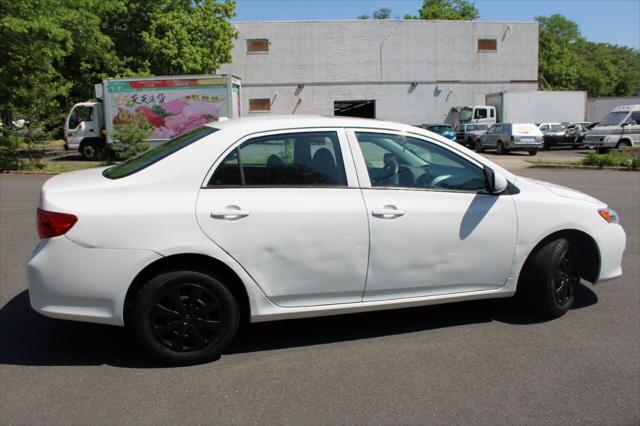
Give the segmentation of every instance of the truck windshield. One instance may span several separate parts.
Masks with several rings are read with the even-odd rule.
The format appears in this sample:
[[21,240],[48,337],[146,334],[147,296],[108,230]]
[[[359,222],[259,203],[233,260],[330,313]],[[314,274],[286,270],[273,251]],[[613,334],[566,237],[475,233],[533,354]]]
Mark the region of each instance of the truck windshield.
[[103,172],[103,176],[112,179],[118,179],[135,173],[171,155],[181,149],[219,130],[213,127],[203,126],[183,134],[172,139],[163,144],[158,146],[108,169]]
[[459,113],[459,121],[462,122],[467,122],[471,121],[473,114],[473,109],[471,108],[462,108]]
[[622,123],[625,119],[629,112],[625,111],[619,112],[611,112],[604,117],[598,125],[599,126],[607,126],[618,125]]

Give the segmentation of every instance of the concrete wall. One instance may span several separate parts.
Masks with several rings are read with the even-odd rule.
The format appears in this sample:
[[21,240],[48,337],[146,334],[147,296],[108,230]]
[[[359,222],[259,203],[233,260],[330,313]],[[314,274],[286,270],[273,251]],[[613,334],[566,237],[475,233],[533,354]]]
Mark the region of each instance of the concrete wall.
[[[236,24],[239,35],[232,52],[233,62],[222,67],[218,72],[235,74],[243,79],[243,112],[247,115],[249,98],[268,98],[272,100],[271,114],[307,113],[333,115],[333,101],[376,99],[376,117],[409,123],[443,121],[452,106],[484,104],[486,94],[501,91],[537,90],[538,23],[501,23],[456,21],[370,20],[358,21],[323,21],[249,22]],[[271,43],[267,54],[247,54],[246,39],[267,38]],[[477,52],[477,40],[482,38],[497,39],[497,52]]]
[[601,121],[604,116],[610,112],[613,108],[624,105],[635,105],[640,104],[640,96],[630,97],[607,97],[591,98],[588,100],[587,121],[597,122]]

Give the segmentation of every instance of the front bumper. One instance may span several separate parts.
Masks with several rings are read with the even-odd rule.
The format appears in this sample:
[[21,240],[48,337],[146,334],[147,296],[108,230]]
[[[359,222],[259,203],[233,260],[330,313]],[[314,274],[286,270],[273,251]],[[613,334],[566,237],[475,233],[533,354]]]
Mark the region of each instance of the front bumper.
[[617,278],[622,275],[622,261],[624,252],[626,245],[626,235],[622,227],[618,224],[608,224],[595,236],[600,252],[600,271],[598,279],[595,283],[600,283]]
[[125,297],[128,289],[137,274],[147,265],[162,257],[157,253],[145,250],[84,248],[64,236],[41,240],[29,260],[26,268],[29,287],[30,302],[33,309],[43,315],[50,317],[122,326],[124,322],[123,314]]

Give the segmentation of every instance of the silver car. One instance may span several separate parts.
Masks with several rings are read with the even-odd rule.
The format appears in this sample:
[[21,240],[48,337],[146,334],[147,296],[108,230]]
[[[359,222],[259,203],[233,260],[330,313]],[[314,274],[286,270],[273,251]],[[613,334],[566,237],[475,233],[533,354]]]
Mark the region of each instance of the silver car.
[[476,144],[476,152],[482,152],[487,149],[496,149],[498,154],[506,154],[511,151],[526,151],[531,155],[536,155],[543,145],[543,134],[535,124],[529,123],[499,123],[491,126],[484,135],[479,138]]

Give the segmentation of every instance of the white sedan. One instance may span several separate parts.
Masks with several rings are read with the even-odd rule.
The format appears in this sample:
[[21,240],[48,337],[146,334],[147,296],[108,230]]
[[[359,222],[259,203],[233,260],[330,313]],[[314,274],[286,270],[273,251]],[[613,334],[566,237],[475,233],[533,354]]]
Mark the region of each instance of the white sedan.
[[474,299],[510,297],[521,291],[528,306],[543,317],[560,317],[573,305],[575,286],[581,278],[596,283],[619,277],[626,238],[615,211],[586,194],[552,184],[517,177],[483,157],[443,137],[416,127],[382,121],[346,118],[273,116],[216,122],[187,133],[117,166],[61,174],[44,183],[38,207],[38,228],[41,239],[27,265],[31,306],[41,314],[52,317],[131,327],[143,347],[154,357],[169,364],[192,364],[216,359],[232,340],[242,319],[255,322],[425,305]]

